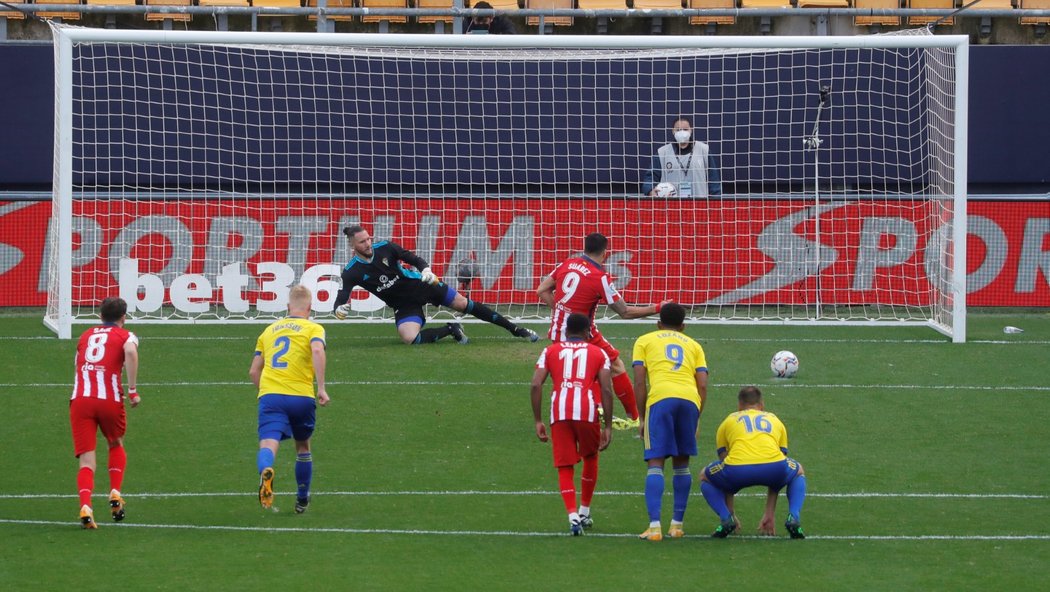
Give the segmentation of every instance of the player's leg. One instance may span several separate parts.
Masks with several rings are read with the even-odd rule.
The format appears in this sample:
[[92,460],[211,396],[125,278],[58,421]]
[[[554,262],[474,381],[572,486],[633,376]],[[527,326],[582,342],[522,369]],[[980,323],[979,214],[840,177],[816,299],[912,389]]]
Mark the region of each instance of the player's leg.
[[591,516],[591,506],[597,481],[599,464],[599,450],[601,442],[601,431],[600,424],[593,422],[574,421],[576,430],[578,451],[583,460],[583,464],[580,483],[581,489],[581,503],[578,511],[581,525],[585,530],[593,527],[593,520]]
[[509,320],[483,303],[467,299],[449,286],[447,296],[443,300],[443,305],[463,313],[469,314],[479,319],[502,327],[517,337],[521,337],[533,342],[538,341],[538,335],[533,331],[525,327],[519,326]]
[[575,432],[571,421],[557,421],[550,425],[553,461],[558,473],[559,491],[569,520],[570,532],[574,537],[583,534],[583,530],[578,512],[574,468],[581,458],[577,449]]
[[125,503],[121,493],[122,485],[127,463],[127,455],[122,441],[126,431],[126,411],[124,405],[109,404],[99,410],[99,427],[109,446],[108,463],[108,469],[110,488],[109,503],[112,517],[114,521],[122,521],[125,516]]
[[672,480],[673,496],[673,515],[668,534],[672,539],[684,536],[683,522],[692,485],[692,478],[689,467],[690,457],[698,454],[696,437],[699,419],[699,409],[690,401],[683,399],[675,399],[667,403],[674,408],[672,414],[674,429],[675,450],[672,457],[673,476]]
[[644,540],[659,541],[663,538],[661,524],[661,505],[665,487],[664,470],[665,460],[674,454],[673,426],[667,399],[656,403],[648,410],[646,426],[643,442],[643,456],[647,464],[647,472],[644,493],[646,507],[650,521],[648,529],[639,536]]
[[73,438],[75,455],[78,460],[78,469],[76,479],[80,508],[79,517],[82,527],[86,529],[96,529],[97,525],[94,520],[91,500],[94,484],[94,476],[96,468],[96,436],[98,428],[93,409],[96,402],[85,398],[79,398],[70,403],[70,422]]
[[425,323],[422,306],[417,307],[406,307],[399,309],[395,312],[395,321],[399,336],[404,343],[415,345],[426,344],[435,342],[454,333],[453,323],[450,323],[440,327],[427,329],[422,328]]
[[718,538],[724,538],[736,530],[736,520],[726,501],[728,496],[732,490],[732,485],[727,478],[727,465],[720,461],[715,461],[708,465],[700,474],[701,484],[700,489],[705,500],[714,513],[719,517],[720,523],[712,536]]
[[300,514],[305,512],[310,502],[310,492],[313,468],[311,446],[311,440],[316,424],[316,403],[314,399],[305,397],[293,397],[288,400],[288,404],[295,407],[290,412],[292,428],[292,435],[295,441],[296,453],[295,475],[297,488],[295,512]]
[[785,527],[792,538],[797,539],[805,538],[800,519],[802,507],[805,499],[807,484],[806,479],[802,465],[793,459],[788,458],[786,462],[790,476],[787,485],[787,494],[789,509]]
[[269,394],[258,398],[258,431],[259,447],[257,455],[257,468],[260,476],[259,489],[259,503],[265,509],[273,508],[273,484],[275,473],[274,468],[275,458],[281,440],[292,436],[290,420],[283,406],[284,399],[289,397],[282,395]]
[[620,356],[620,352],[594,327],[592,333],[591,343],[603,349],[609,357],[611,364],[611,369],[613,388],[614,393],[621,403],[629,419],[625,422],[614,422],[614,427],[621,429],[633,429],[638,427],[638,421],[639,417],[632,380],[626,371],[625,365]]

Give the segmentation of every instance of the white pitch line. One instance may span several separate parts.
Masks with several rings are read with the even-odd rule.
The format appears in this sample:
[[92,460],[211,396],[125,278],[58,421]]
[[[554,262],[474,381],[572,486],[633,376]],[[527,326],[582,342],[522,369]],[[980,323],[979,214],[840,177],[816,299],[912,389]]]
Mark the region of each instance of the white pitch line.
[[[468,536],[495,536],[529,538],[546,537],[565,538],[566,534],[562,532],[500,531],[418,529],[378,529],[319,527],[272,527],[217,525],[163,524],[138,524],[124,522],[111,526],[115,528],[131,528],[245,532],[294,533],[326,533],[349,534]],[[807,535],[807,540],[862,541],[930,541],[1050,541],[1050,535],[825,535]],[[72,521],[0,519],[0,524],[51,526],[73,526],[79,523]],[[637,533],[599,533],[589,532],[585,538],[637,538]],[[786,537],[765,537],[754,535],[734,535],[733,539],[783,541]],[[702,535],[693,535],[698,539],[708,539]],[[109,528],[110,524],[102,527]]]
[[[1027,494],[1013,493],[997,494],[975,493],[925,493],[859,492],[826,493],[808,492],[806,497],[836,499],[848,498],[855,499],[894,498],[999,500],[1007,499],[1032,500],[1050,499],[1049,494]],[[401,491],[314,491],[313,495],[326,497],[331,496],[379,497],[396,496],[551,496],[558,495],[555,491],[524,490],[520,491],[450,490],[403,490]],[[257,497],[257,492],[147,492],[139,493],[123,491],[128,498],[181,498],[204,497]],[[75,493],[51,493],[27,494],[0,494],[0,499],[68,499],[77,498]],[[599,496],[611,496],[642,497],[643,491],[597,491]],[[741,493],[739,497],[765,497],[765,493]],[[277,495],[294,495],[294,491],[276,491]],[[108,498],[107,494],[100,493],[93,496],[99,498]],[[673,492],[667,491],[664,496],[671,496]]]

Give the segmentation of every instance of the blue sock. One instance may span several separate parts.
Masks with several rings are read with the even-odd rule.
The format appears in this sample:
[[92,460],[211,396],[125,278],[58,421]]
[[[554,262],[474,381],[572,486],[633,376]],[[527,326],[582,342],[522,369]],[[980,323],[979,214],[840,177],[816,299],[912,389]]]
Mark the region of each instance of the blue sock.
[[312,474],[312,457],[310,452],[297,454],[295,469],[295,476],[297,484],[297,499],[306,499],[309,497]]
[[274,452],[267,448],[260,448],[257,455],[257,470],[260,475],[265,468],[273,466],[275,458]]
[[732,517],[725,500],[725,492],[724,492],[706,480],[701,482],[700,490],[711,509],[719,516],[721,521],[726,522]]
[[645,485],[645,494],[646,506],[649,514],[650,522],[660,521],[662,497],[664,492],[664,480],[663,469],[660,467],[650,467],[648,470]]
[[789,512],[801,521],[800,513],[803,505],[806,492],[806,479],[804,475],[798,475],[787,485],[787,493]]
[[672,480],[673,491],[674,495],[673,516],[673,520],[677,522],[682,522],[684,517],[692,484],[692,477],[688,467],[682,467],[680,468],[675,468]]

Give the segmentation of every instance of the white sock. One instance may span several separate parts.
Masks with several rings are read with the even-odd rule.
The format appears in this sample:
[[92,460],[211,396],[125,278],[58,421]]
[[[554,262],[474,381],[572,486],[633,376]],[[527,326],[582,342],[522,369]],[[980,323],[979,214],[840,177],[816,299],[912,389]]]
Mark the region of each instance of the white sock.
[[658,521],[651,521],[650,524],[650,528],[660,528],[662,524]]
[[573,512],[569,514],[569,520],[570,524],[578,523],[579,521],[579,516],[577,512]]
[[589,516],[590,514],[590,510],[589,506],[580,506],[578,512],[580,516]]

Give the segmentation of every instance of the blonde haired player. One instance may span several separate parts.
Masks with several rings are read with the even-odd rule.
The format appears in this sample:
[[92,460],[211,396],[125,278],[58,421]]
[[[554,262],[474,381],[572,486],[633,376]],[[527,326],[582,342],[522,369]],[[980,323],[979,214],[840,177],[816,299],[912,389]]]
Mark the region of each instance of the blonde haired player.
[[[294,286],[289,293],[288,316],[269,325],[258,337],[249,375],[258,390],[258,427],[259,449],[257,456],[257,467],[260,475],[259,502],[265,510],[273,507],[274,460],[281,440],[293,438],[297,452],[295,474],[297,485],[295,513],[304,513],[309,503],[312,472],[311,437],[314,431],[316,404],[327,405],[330,400],[325,387],[325,329],[309,319],[312,297],[310,290],[303,286]],[[315,379],[317,386],[316,395],[314,389]]]

